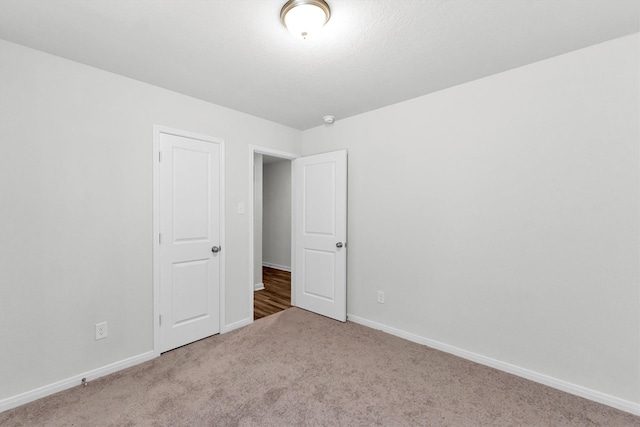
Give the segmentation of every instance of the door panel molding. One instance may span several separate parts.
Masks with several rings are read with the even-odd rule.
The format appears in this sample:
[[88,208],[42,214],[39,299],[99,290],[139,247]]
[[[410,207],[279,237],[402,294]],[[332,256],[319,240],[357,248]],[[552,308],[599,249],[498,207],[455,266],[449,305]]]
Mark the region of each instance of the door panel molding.
[[[225,235],[225,202],[226,198],[225,173],[225,147],[223,139],[217,138],[182,130],[174,129],[159,125],[153,125],[152,169],[153,177],[152,200],[153,212],[152,217],[153,259],[152,263],[153,269],[152,279],[153,285],[153,316],[152,320],[153,334],[153,356],[159,356],[162,350],[161,345],[160,325],[161,319],[160,276],[160,241],[164,238],[160,234],[160,155],[160,143],[162,135],[170,135],[219,145],[219,184],[220,188],[219,197],[219,246],[226,248]],[[219,304],[218,313],[219,317],[220,333],[226,332],[225,321],[225,250],[217,254],[219,258]]]

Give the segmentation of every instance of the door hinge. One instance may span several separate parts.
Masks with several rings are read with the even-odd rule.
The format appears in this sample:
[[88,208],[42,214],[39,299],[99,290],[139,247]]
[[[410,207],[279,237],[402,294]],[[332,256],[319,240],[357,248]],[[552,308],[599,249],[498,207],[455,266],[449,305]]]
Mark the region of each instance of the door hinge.
[[159,154],[158,161],[160,162],[162,161],[161,156],[162,158],[161,153],[161,151],[159,151],[158,154]]
[[159,324],[161,327],[162,323],[162,315],[159,315]]
[[161,233],[159,233],[159,238],[158,241],[159,239],[159,244],[161,244]]

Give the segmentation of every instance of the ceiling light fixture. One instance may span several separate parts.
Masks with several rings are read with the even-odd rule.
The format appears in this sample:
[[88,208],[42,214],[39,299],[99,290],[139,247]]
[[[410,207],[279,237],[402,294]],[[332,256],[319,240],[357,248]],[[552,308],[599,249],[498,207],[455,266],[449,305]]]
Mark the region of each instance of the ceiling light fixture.
[[281,11],[280,15],[282,22],[294,37],[299,38],[306,39],[319,31],[330,18],[331,12],[328,4],[323,0],[289,0],[284,5]]

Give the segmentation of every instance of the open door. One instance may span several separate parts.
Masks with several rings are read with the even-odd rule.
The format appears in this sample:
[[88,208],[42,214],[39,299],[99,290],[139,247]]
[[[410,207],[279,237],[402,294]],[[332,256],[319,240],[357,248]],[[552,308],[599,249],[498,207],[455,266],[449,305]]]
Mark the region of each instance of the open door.
[[344,322],[346,318],[346,270],[347,250],[346,246],[347,228],[347,152],[342,150],[333,152],[298,158],[293,161],[295,210],[295,241],[294,266],[295,306]]

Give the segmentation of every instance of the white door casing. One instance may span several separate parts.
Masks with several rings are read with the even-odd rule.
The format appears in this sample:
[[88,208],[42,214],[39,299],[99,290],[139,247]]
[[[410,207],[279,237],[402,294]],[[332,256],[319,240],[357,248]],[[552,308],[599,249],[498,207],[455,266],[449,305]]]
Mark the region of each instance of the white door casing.
[[347,150],[333,152],[298,158],[293,161],[294,174],[295,220],[295,228],[294,285],[296,289],[296,306],[341,321],[346,321],[347,203]]
[[155,134],[158,151],[158,243],[157,247],[158,267],[159,314],[158,318],[159,336],[159,352],[164,352],[220,332],[220,296],[223,266],[222,237],[222,152],[222,141],[181,132],[157,130]]

